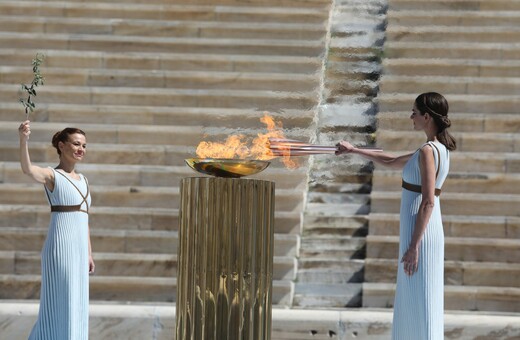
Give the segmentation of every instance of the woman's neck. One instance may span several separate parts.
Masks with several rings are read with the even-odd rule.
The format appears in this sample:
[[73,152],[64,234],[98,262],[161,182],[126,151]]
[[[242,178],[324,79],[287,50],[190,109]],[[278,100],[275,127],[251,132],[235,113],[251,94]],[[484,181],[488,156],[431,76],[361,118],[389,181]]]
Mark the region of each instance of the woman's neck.
[[69,163],[62,160],[60,160],[60,162],[57,167],[57,169],[60,169],[70,174],[74,174],[75,172],[75,164]]

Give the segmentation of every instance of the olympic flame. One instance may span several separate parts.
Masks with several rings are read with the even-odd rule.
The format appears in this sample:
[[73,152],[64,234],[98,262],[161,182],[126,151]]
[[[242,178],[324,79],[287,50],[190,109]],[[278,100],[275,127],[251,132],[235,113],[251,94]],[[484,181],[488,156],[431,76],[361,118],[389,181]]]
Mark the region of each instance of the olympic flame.
[[287,168],[294,169],[300,165],[291,157],[288,149],[286,153],[284,150],[279,151],[280,155],[275,156],[268,147],[270,138],[285,139],[282,129],[283,129],[282,123],[273,119],[267,112],[264,112],[264,116],[259,120],[266,125],[267,133],[258,133],[256,137],[252,139],[242,134],[232,135],[227,138],[224,142],[210,142],[204,141],[200,142],[196,150],[196,154],[200,158],[253,159],[260,160],[269,160],[280,156],[282,161]]

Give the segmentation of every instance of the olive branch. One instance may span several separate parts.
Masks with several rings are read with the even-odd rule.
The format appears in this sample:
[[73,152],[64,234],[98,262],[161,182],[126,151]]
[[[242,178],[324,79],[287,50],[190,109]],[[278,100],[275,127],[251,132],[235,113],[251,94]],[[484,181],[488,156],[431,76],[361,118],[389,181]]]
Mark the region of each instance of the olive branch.
[[43,54],[37,53],[35,58],[32,61],[32,68],[34,77],[29,87],[25,84],[21,84],[22,90],[27,92],[27,99],[21,98],[20,101],[24,107],[26,115],[26,119],[30,118],[29,117],[29,113],[34,111],[35,107],[35,103],[33,102],[32,97],[37,95],[35,88],[36,87],[44,84],[44,79],[40,72],[39,66],[43,63],[45,57]]

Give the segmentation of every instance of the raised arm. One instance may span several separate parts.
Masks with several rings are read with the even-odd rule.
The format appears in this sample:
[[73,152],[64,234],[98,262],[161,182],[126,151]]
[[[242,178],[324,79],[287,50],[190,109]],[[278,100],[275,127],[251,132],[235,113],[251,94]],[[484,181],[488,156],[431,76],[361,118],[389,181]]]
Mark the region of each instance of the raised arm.
[[54,174],[52,170],[48,168],[44,168],[32,165],[29,154],[28,147],[28,143],[30,132],[30,123],[28,120],[20,124],[19,130],[20,146],[20,162],[23,173],[27,175],[37,182],[44,184],[52,191],[54,188]]
[[402,169],[406,163],[414,153],[411,153],[399,156],[394,156],[378,151],[367,149],[363,149],[357,148],[348,142],[342,141],[337,144],[338,150],[336,153],[337,155],[346,153],[350,153],[357,154],[363,157],[382,165],[389,167],[398,169]]

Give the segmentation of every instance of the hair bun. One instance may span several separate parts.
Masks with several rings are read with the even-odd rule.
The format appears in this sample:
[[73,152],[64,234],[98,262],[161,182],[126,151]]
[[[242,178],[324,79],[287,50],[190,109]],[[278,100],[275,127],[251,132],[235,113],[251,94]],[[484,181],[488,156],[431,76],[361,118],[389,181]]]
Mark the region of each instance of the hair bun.
[[449,118],[446,116],[445,115],[442,119],[443,125],[444,123],[445,128],[449,128],[451,126],[451,122]]

